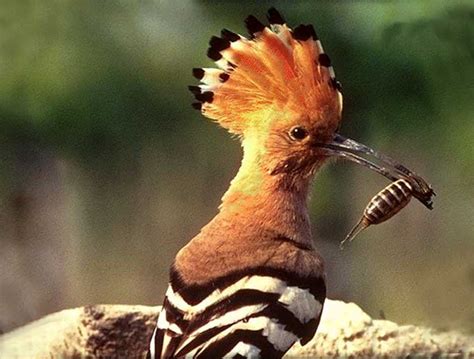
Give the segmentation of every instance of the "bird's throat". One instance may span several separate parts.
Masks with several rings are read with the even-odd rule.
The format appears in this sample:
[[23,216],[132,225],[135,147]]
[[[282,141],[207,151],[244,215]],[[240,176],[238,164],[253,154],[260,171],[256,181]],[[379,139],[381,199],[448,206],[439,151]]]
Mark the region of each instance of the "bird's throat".
[[[261,230],[272,231],[305,245],[311,243],[311,232],[307,205],[308,199],[308,192],[311,178],[307,176],[297,180],[296,186],[294,177],[287,174],[272,175],[265,165],[267,162],[264,157],[245,152],[242,164],[236,176],[231,182],[230,187],[223,197],[219,215],[220,219],[239,223],[243,226],[249,225],[261,226]],[[288,181],[293,183],[289,185]]]

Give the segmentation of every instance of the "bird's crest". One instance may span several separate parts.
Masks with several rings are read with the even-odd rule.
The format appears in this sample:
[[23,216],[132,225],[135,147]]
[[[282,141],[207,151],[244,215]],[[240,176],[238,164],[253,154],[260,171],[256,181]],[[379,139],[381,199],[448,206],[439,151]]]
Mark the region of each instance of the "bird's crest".
[[267,15],[270,26],[266,26],[253,16],[246,17],[245,23],[250,35],[249,39],[225,29],[221,33],[221,37],[211,37],[208,55],[220,68],[193,68],[193,75],[201,81],[200,86],[189,86],[197,101],[192,106],[201,110],[204,115],[214,120],[234,134],[243,135],[246,129],[255,125],[255,123],[269,117],[270,113],[280,113],[285,112],[316,119],[318,113],[330,111],[337,113],[338,117],[342,109],[341,85],[336,81],[329,57],[324,51],[312,25],[300,25],[293,29],[289,28],[277,9],[271,8]]

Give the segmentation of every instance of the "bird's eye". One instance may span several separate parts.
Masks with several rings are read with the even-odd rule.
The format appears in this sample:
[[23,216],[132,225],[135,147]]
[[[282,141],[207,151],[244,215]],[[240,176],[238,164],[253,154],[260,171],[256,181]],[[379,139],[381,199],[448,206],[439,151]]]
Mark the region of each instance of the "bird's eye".
[[290,137],[294,140],[300,141],[305,139],[308,135],[308,131],[304,128],[300,126],[294,126],[296,127],[292,127],[289,132]]

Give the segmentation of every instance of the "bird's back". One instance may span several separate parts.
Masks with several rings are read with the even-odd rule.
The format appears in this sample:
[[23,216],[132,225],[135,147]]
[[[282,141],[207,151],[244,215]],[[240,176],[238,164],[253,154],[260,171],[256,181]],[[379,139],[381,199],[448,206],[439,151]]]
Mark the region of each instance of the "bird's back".
[[170,283],[152,342],[152,353],[156,357],[191,357],[195,358],[246,357],[280,358],[297,340],[304,344],[313,337],[318,325],[326,293],[322,260],[313,248],[299,245],[281,235],[262,233],[258,239],[249,235],[238,238],[223,238],[219,247],[211,244],[215,239],[198,237],[181,250],[171,270]]

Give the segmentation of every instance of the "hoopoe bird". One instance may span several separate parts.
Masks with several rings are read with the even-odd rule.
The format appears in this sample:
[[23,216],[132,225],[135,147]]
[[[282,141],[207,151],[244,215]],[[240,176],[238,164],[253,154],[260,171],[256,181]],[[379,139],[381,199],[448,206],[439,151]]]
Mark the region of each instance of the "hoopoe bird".
[[312,240],[308,208],[308,192],[313,176],[329,156],[340,156],[362,164],[387,176],[394,176],[383,168],[360,157],[356,153],[372,154],[369,148],[336,134],[341,119],[342,103],[341,85],[336,80],[328,55],[324,51],[312,25],[301,25],[293,29],[289,28],[281,15],[273,8],[268,11],[268,27],[251,15],[244,21],[250,34],[249,39],[225,29],[219,37],[211,37],[208,55],[219,68],[195,68],[192,73],[202,84],[190,87],[197,101],[192,105],[241,140],[243,157],[240,169],[222,199],[218,214],[178,253],[171,267],[169,285],[151,342],[148,358],[281,358],[297,341],[304,345],[314,336],[319,324],[326,295],[325,273],[323,261]]

